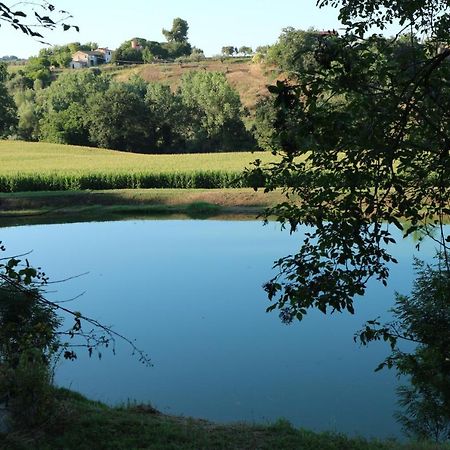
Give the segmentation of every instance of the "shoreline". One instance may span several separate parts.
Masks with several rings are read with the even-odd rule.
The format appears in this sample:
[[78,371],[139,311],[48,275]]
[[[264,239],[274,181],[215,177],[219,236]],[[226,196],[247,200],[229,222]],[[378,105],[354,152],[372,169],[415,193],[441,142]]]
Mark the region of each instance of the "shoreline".
[[368,438],[347,435],[336,431],[314,431],[294,426],[285,419],[281,418],[274,422],[265,424],[240,422],[218,423],[199,418],[163,414],[148,404],[130,404],[113,407],[87,398],[81,394],[64,388],[55,388],[53,392],[53,397],[62,414],[51,417],[43,430],[37,434],[31,434],[29,430],[19,430],[9,434],[0,434],[0,447],[5,444],[7,448],[25,448],[22,444],[27,443],[27,448],[77,450],[90,448],[133,449],[161,449],[165,448],[190,449],[275,449],[334,450],[339,449],[356,450],[443,450],[449,448],[447,444],[438,444],[427,442],[405,442],[401,440]]
[[250,188],[232,188],[227,189],[133,189],[86,191],[51,191],[8,193],[0,193],[0,227],[25,224],[38,224],[68,222],[116,220],[143,218],[159,218],[210,219],[261,220],[257,218],[267,208],[281,201],[284,196],[279,192],[265,193],[261,190],[256,192]]

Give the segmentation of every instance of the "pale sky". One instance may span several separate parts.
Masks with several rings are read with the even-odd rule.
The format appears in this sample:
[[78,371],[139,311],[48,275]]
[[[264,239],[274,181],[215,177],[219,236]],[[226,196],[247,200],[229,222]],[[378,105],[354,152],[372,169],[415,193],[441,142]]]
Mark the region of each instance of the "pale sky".
[[[83,43],[90,41],[96,42],[102,47],[117,48],[123,41],[136,37],[159,41],[165,40],[161,32],[162,28],[170,29],[174,18],[180,17],[189,23],[188,39],[191,44],[204,50],[207,57],[220,53],[222,46],[229,45],[238,46],[247,45],[253,47],[274,43],[284,27],[290,26],[305,30],[311,27],[318,29],[336,29],[340,27],[337,10],[330,8],[318,9],[315,5],[317,0],[285,0],[278,2],[271,0],[230,0],[224,1],[202,0],[134,0],[130,1],[104,0],[50,0],[57,8],[70,11],[75,17],[70,21],[80,27],[80,33],[70,30],[66,32],[56,31],[46,33],[46,40],[54,46],[76,41]],[[9,55],[24,57],[36,55],[45,45],[36,42],[11,28],[9,24],[0,21],[0,56]],[[5,1],[10,6],[13,1]]]

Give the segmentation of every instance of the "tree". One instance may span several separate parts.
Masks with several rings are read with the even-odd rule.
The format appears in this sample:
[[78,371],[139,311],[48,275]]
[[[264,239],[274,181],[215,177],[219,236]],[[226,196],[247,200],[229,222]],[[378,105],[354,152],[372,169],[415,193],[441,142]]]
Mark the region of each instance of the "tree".
[[104,95],[110,84],[109,78],[98,72],[90,70],[91,71],[72,71],[61,74],[55,82],[37,95],[36,100],[40,116],[39,125],[39,136],[41,140],[52,142],[76,145],[90,145],[89,128],[88,100],[95,95]]
[[283,29],[277,43],[267,48],[263,48],[265,60],[268,64],[272,64],[277,66],[285,73],[298,75],[306,71],[311,72],[319,68],[315,58],[315,51],[317,50],[319,42],[318,36],[318,32],[313,29],[307,31],[297,30],[291,27],[288,27]]
[[144,48],[142,52],[142,58],[144,63],[152,63],[155,59],[155,57],[149,48]]
[[143,98],[123,83],[113,83],[104,94],[98,93],[89,99],[89,134],[91,142],[100,147],[129,151],[147,152],[154,146],[154,131],[150,112]]
[[187,140],[190,144],[190,148],[195,151],[239,150],[252,145],[241,118],[242,106],[239,95],[229,84],[224,74],[220,72],[187,72],[182,78],[178,93],[182,103],[188,112],[187,123],[189,127],[187,131]]
[[154,59],[167,59],[169,56],[169,52],[161,43],[154,41],[148,41],[143,38],[135,38],[136,41],[140,48],[132,48],[132,40],[128,40],[122,43],[113,55],[112,61],[117,64],[150,62]]
[[51,63],[49,58],[46,54],[42,56],[34,57],[30,57],[27,62],[23,70],[25,77],[26,77],[34,82],[36,80],[40,80],[44,86],[48,86],[51,82],[52,78],[52,74],[50,68]]
[[14,93],[14,100],[17,106],[18,122],[16,129],[17,137],[20,139],[31,141],[37,140],[39,136],[39,120],[36,102],[36,90],[27,88],[25,89],[21,89]]
[[[74,361],[77,357],[76,350],[85,347],[90,355],[100,351],[104,347],[114,347],[116,338],[124,340],[131,346],[133,353],[137,352],[140,361],[150,366],[150,360],[133,342],[95,320],[85,316],[60,304],[49,301],[43,296],[48,279],[45,273],[30,266],[27,259],[22,260],[18,257],[1,258],[0,267],[0,398],[8,403],[8,410],[15,428],[29,429],[39,427],[53,419],[55,415],[55,399],[51,385],[52,377],[51,368],[59,357]],[[62,329],[61,312],[73,319],[73,325]],[[0,252],[4,252],[5,248],[0,241]],[[91,330],[85,330],[84,325],[88,326]]]
[[13,99],[8,92],[5,82],[6,82],[8,76],[7,72],[7,68],[5,63],[0,63],[0,138],[4,138],[11,134],[14,128],[17,123],[17,109]]
[[191,61],[198,62],[205,59],[205,55],[203,50],[195,47],[193,47],[190,55],[189,56],[189,60]]
[[[370,323],[354,338],[364,344],[376,340],[385,340],[391,343],[391,355],[377,368],[395,367],[399,374],[410,379],[411,384],[398,387],[399,402],[403,410],[396,414],[406,433],[419,439],[431,438],[435,441],[446,441],[450,435],[450,362],[448,356],[450,352],[450,307],[449,303],[450,281],[450,273],[440,254],[436,264],[431,265],[415,259],[416,279],[410,296],[396,294],[395,306],[392,311],[395,319],[382,326],[377,320]],[[417,346],[412,353],[402,350],[402,342],[414,342]]]
[[169,43],[175,42],[176,43],[187,43],[187,35],[189,27],[187,21],[180,18],[174,18],[171,30],[162,29],[162,33],[166,38]]
[[[438,226],[448,212],[449,179],[448,127],[448,88],[445,82],[450,69],[446,59],[450,50],[432,54],[433,43],[420,46],[414,44],[392,43],[376,35],[361,39],[352,33],[342,37],[334,36],[318,37],[315,59],[319,69],[307,70],[285,82],[279,82],[269,90],[276,94],[277,115],[274,124],[277,131],[272,142],[272,150],[283,157],[279,163],[263,168],[257,163],[253,175],[267,181],[266,189],[281,187],[301,198],[301,204],[291,200],[270,210],[294,231],[301,223],[316,227],[306,238],[299,254],[277,262],[284,275],[267,284],[266,288],[272,301],[281,293],[273,307],[279,307],[287,319],[300,318],[314,305],[323,311],[332,310],[353,312],[353,296],[364,292],[368,278],[375,276],[385,283],[389,274],[386,265],[394,259],[381,244],[394,242],[388,224],[398,227],[406,235],[418,230],[428,233],[436,218]],[[397,11],[394,6],[389,9],[392,15]]]
[[253,52],[252,48],[248,46],[241,46],[237,52],[245,56],[251,55]]
[[[391,3],[380,0],[352,0],[340,1],[322,0],[318,4],[340,6],[340,18],[346,27],[346,33],[341,36],[331,33],[316,36],[306,65],[301,53],[293,55],[289,79],[269,88],[275,95],[276,116],[273,124],[275,131],[270,146],[280,161],[264,167],[258,160],[249,175],[256,186],[263,184],[266,190],[281,188],[287,193],[286,201],[267,212],[294,231],[301,225],[309,226],[299,251],[294,255],[281,258],[274,264],[280,273],[264,285],[271,303],[268,310],[279,310],[281,319],[287,323],[303,319],[310,308],[317,308],[324,313],[347,311],[354,314],[354,297],[364,294],[369,280],[374,278],[386,285],[389,274],[389,264],[397,262],[388,249],[395,241],[391,228],[398,228],[404,237],[418,232],[422,239],[433,239],[440,251],[445,277],[449,274],[449,237],[442,226],[450,213],[450,93],[447,81],[450,75],[448,36],[449,7],[447,1],[435,0],[426,3],[403,0]],[[373,25],[383,29],[395,19],[409,32],[408,39],[387,39],[375,34],[366,35]],[[413,388],[422,395],[424,385],[415,380],[416,373],[399,361],[398,371],[412,376]],[[377,320],[367,323],[364,337],[367,342],[379,336]],[[432,362],[447,389],[449,384],[449,366]],[[419,367],[426,367],[422,352],[409,354],[409,361]],[[450,305],[447,289],[438,313],[448,317]],[[424,322],[431,309],[429,302],[424,310],[416,309],[417,316]],[[405,328],[411,325],[411,317],[400,312]],[[427,357],[436,349],[423,340]],[[383,337],[394,342],[396,337],[390,329]],[[418,402],[415,411],[424,411],[425,402]],[[443,329],[444,339],[448,343],[449,327]],[[444,414],[441,418],[448,422],[450,418]]]
[[155,149],[159,152],[181,151],[186,147],[185,136],[185,130],[186,126],[189,121],[189,116],[179,96],[172,93],[169,86],[157,83],[148,84],[145,101],[155,122]]
[[237,49],[233,46],[225,46],[221,48],[221,53],[226,56],[233,56],[234,53],[237,53]]
[[258,144],[259,148],[269,151],[272,150],[272,144],[277,132],[274,125],[276,118],[277,111],[272,97],[264,97],[259,99],[256,105],[253,128],[253,134]]

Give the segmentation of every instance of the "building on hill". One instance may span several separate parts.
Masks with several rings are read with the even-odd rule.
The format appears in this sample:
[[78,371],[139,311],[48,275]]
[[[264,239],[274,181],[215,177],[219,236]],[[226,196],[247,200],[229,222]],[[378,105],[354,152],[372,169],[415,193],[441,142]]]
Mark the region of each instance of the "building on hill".
[[111,62],[112,58],[113,51],[106,47],[104,48],[99,48],[94,51],[101,53],[103,56],[104,63],[106,63],[106,64]]
[[131,40],[131,48],[137,50],[143,50],[143,46],[139,44],[138,40],[135,38]]
[[107,48],[99,48],[93,51],[82,51],[82,50],[75,52],[72,56],[72,60],[70,63],[70,68],[74,69],[98,66],[97,65],[111,62],[112,56],[112,51]]
[[318,36],[322,37],[331,36],[337,36],[339,35],[337,31],[333,29],[334,30],[327,30],[319,31],[317,32]]

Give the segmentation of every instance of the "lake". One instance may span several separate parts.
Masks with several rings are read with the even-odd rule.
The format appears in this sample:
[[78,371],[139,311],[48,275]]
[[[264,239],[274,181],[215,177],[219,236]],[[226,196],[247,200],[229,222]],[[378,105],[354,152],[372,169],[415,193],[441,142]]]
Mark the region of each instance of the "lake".
[[[34,250],[28,258],[34,266],[41,266],[53,281],[88,272],[84,276],[50,287],[47,297],[52,300],[68,300],[83,292],[83,296],[66,305],[113,327],[115,330],[135,340],[151,357],[155,367],[148,368],[139,363],[126,346],[119,345],[115,356],[105,349],[102,359],[90,358],[82,351],[75,362],[64,361],[57,369],[55,382],[107,403],[148,402],[165,413],[203,418],[219,422],[242,421],[263,423],[285,418],[295,425],[318,431],[328,430],[373,437],[400,436],[399,427],[391,416],[396,408],[395,389],[398,383],[394,372],[386,370],[376,373],[374,369],[388,353],[387,345],[377,343],[363,349],[353,342],[353,335],[365,321],[386,313],[393,301],[394,291],[409,293],[413,277],[411,262],[415,250],[412,240],[399,241],[394,252],[400,264],[393,266],[388,288],[372,282],[366,296],[356,300],[356,315],[310,313],[302,322],[287,326],[281,323],[276,313],[265,313],[268,302],[261,285],[271,277],[273,261],[296,250],[301,232],[291,236],[274,222],[264,226],[258,221],[131,220],[117,222],[40,225],[2,228],[1,237],[10,255]],[[431,261],[434,251],[431,245],[422,247],[419,257]]]

